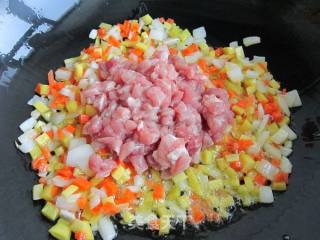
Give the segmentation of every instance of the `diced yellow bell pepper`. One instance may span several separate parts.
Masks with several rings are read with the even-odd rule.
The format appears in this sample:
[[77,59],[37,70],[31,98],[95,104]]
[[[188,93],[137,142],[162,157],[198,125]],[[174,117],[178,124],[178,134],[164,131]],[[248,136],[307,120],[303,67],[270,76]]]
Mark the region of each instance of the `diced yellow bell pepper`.
[[56,224],[49,229],[49,233],[55,238],[59,240],[70,240],[71,236],[71,231],[69,226],[59,221]]
[[53,204],[51,202],[47,202],[45,206],[42,208],[41,213],[47,218],[52,221],[54,221],[58,218],[59,214],[59,209]]

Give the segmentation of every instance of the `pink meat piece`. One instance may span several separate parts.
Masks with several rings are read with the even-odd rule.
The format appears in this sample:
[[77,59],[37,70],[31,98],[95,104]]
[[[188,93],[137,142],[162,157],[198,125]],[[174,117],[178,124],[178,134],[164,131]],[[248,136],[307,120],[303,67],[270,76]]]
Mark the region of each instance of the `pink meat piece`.
[[[170,56],[167,46],[162,46],[157,49],[152,58],[146,59],[139,63],[133,54],[129,59],[122,57],[114,58],[108,61],[102,61],[98,63],[99,67],[98,71],[99,81],[91,84],[81,92],[81,104],[93,104],[99,112],[84,127],[83,132],[92,138],[92,144],[96,149],[107,147],[113,154],[113,159],[120,159],[126,162],[131,162],[139,174],[151,167],[160,171],[163,177],[168,178],[184,170],[192,163],[198,162],[200,151],[203,147],[208,147],[223,136],[226,126],[231,123],[233,116],[226,91],[221,89],[205,89],[204,83],[208,79],[201,72],[197,64],[187,64],[182,57]],[[92,160],[94,165],[97,160]]]
[[151,128],[147,126],[143,126],[137,130],[138,138],[139,138],[139,142],[146,145],[150,145],[157,142],[160,138],[160,131],[156,128]]
[[142,155],[134,155],[129,157],[129,160],[132,164],[135,170],[138,174],[141,174],[148,169],[148,165],[146,161],[144,156]]
[[151,88],[147,89],[145,93],[147,98],[151,101],[151,104],[155,107],[160,107],[167,96],[162,91],[160,87],[149,87]]
[[207,122],[210,130],[209,132],[214,141],[220,140],[223,135],[226,126],[230,124],[233,118],[233,114],[230,109],[230,105],[228,101],[228,97],[226,91],[221,89],[209,89],[204,95],[202,99],[202,107],[203,105],[202,113]]
[[111,172],[115,167],[116,169],[117,163],[111,158],[103,160],[99,155],[95,154],[94,154],[90,156],[89,161],[89,168],[94,172],[97,177],[101,177],[100,178],[109,176]]
[[120,154],[119,155],[119,159],[121,160],[125,160],[136,148],[136,143],[133,141],[129,141],[125,143],[121,146]]
[[122,140],[120,138],[116,137],[104,137],[96,139],[97,142],[104,144],[108,147],[110,151],[113,151],[118,154],[120,153],[120,149],[122,145]]
[[161,137],[161,142],[160,140],[159,146],[157,150],[153,152],[153,157],[155,161],[159,165],[164,177],[169,176],[173,176],[185,170],[189,166],[191,159],[187,150],[185,147],[185,142],[183,138],[176,138],[174,135],[168,134]]

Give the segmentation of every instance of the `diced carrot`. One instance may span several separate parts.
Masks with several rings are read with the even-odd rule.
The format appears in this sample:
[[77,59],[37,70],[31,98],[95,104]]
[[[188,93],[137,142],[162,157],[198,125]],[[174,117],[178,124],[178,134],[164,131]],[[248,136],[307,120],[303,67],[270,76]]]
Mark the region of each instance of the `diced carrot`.
[[90,116],[85,114],[81,114],[79,117],[79,122],[80,124],[84,124],[90,120]]
[[209,68],[208,66],[208,70],[209,74],[212,74],[217,72],[218,70],[219,69],[214,66],[210,66]]
[[110,202],[107,202],[103,204],[103,212],[108,215],[114,215],[118,213],[119,211],[118,207],[114,204]]
[[52,185],[51,193],[53,197],[57,196],[60,192],[60,188],[54,185]]
[[231,98],[231,99],[237,95],[234,91],[230,90],[227,90],[229,98]]
[[258,64],[263,70],[267,71],[267,67],[265,63],[258,63]]
[[139,37],[138,32],[131,32],[129,39],[130,40],[133,42],[139,41],[138,40],[138,35]]
[[175,48],[169,48],[169,51],[171,55],[177,55],[178,54],[178,50]]
[[91,183],[85,178],[83,177],[79,177],[73,180],[73,185],[74,185],[78,186],[81,191],[85,191],[89,189],[91,187]]
[[226,72],[219,72],[219,77],[223,80],[227,80],[228,77]]
[[41,147],[41,151],[43,155],[46,160],[49,160],[51,156],[49,149],[46,147]]
[[117,194],[119,191],[119,189],[116,183],[110,178],[106,178],[101,184],[101,185],[105,190],[108,196],[112,196]]
[[158,183],[154,185],[153,188],[153,198],[157,200],[163,199],[165,196],[165,191],[164,186],[160,183]]
[[108,37],[108,41],[112,46],[116,47],[120,47],[120,43],[119,40],[118,40],[114,37],[111,35]]
[[68,125],[65,127],[64,126],[64,130],[65,130],[73,134],[75,132],[76,128],[74,125],[70,124]]
[[86,236],[85,233],[78,231],[76,231],[74,236],[75,240],[86,240]]
[[54,135],[54,134],[53,130],[49,130],[45,133],[52,139]]
[[139,28],[139,23],[134,22],[132,23],[131,24],[131,31],[136,32],[138,32]]
[[239,139],[238,144],[238,149],[241,150],[245,150],[253,144],[253,141],[249,139]]
[[148,224],[148,228],[151,230],[159,230],[160,228],[160,220],[158,219],[153,219],[155,220],[151,220]]
[[64,163],[65,163],[65,160],[66,156],[67,155],[63,154],[59,156],[59,162]]
[[214,79],[216,80],[212,80],[212,82],[216,87],[220,88],[224,88],[225,85],[222,79]]
[[80,209],[84,209],[87,205],[88,199],[85,197],[84,196],[80,197],[77,201],[77,205]]
[[36,86],[35,91],[37,94],[41,95],[41,85],[39,82]]
[[271,164],[275,166],[276,167],[280,167],[281,161],[278,159],[274,158],[271,160]]
[[46,184],[47,182],[46,178],[44,177],[40,177],[38,181],[40,184]]
[[60,128],[58,128],[57,131],[57,136],[60,141],[63,141],[64,137],[64,134],[62,129]]
[[198,223],[202,222],[205,218],[205,215],[201,209],[201,208],[198,204],[194,204],[193,206],[192,204],[192,216],[194,223],[198,224]]
[[215,51],[215,55],[218,57],[224,54],[223,48],[217,48]]
[[42,167],[47,164],[47,160],[42,156],[41,156],[37,158],[32,161],[32,169],[37,170],[42,169],[40,168],[44,168]]
[[117,204],[121,204],[128,203],[135,199],[136,199],[136,194],[130,190],[131,189],[126,188],[121,195],[122,196],[117,196],[115,200]]
[[67,179],[69,179],[73,177],[73,167],[67,166],[65,165],[63,168],[59,169],[56,171],[56,175],[62,176],[63,177]]
[[272,114],[272,117],[274,121],[279,122],[281,122],[283,118],[283,115],[281,111],[280,110],[276,110],[278,111],[274,111]]
[[98,35],[101,39],[102,38],[104,37],[106,33],[106,29],[104,28],[99,28],[98,31]]
[[102,204],[100,204],[95,207],[96,208],[91,209],[91,213],[94,215],[98,215],[99,214],[103,211],[103,207]]
[[192,44],[186,48],[182,50],[182,54],[185,56],[186,56],[190,55],[199,50],[199,49],[198,45],[197,45],[193,43],[194,44]]
[[170,18],[169,19],[168,17],[167,22],[171,24],[174,23],[174,19]]
[[241,171],[242,169],[242,165],[240,161],[234,161],[230,162],[229,166],[236,171]]
[[95,59],[98,59],[102,57],[101,51],[92,51],[94,52],[90,55]]
[[140,57],[141,56],[145,55],[144,54],[143,50],[139,49],[140,48],[135,48],[133,51],[134,54]]
[[206,73],[207,71],[208,73],[208,68],[206,62],[204,58],[200,58],[197,63],[198,63],[198,64],[202,71]]
[[267,180],[265,177],[258,173],[255,177],[254,180],[257,185],[265,185]]
[[279,172],[274,178],[274,181],[277,182],[284,182],[288,183],[288,173],[283,172]]
[[56,82],[54,78],[54,75],[53,70],[50,70],[48,73],[48,82],[50,86],[51,84],[51,86],[55,84]]

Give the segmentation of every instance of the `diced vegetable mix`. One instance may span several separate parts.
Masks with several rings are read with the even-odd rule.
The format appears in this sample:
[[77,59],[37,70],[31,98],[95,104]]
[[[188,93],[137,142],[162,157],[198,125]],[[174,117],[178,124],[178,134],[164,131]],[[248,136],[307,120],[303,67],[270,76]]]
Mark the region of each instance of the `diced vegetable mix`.
[[[296,90],[286,92],[268,71],[267,63],[263,57],[254,57],[252,61],[245,57],[243,49],[237,42],[232,42],[229,47],[215,48],[208,46],[205,39],[206,33],[204,27],[196,28],[191,32],[178,26],[173,19],[153,18],[148,14],[137,20],[128,20],[113,26],[102,22],[98,29],[92,30],[88,36],[96,41],[81,52],[80,56],[65,60],[65,67],[48,73],[48,84],[38,84],[35,90],[37,94],[27,103],[35,108],[30,117],[19,126],[24,133],[18,138],[17,147],[24,153],[30,153],[32,160],[32,168],[38,173],[39,181],[33,188],[33,200],[44,200],[46,204],[41,211],[44,216],[52,221],[58,220],[48,232],[55,238],[61,240],[71,239],[71,232],[77,240],[87,240],[94,239],[94,232],[98,230],[103,239],[112,239],[116,237],[116,231],[109,217],[119,213],[122,219],[120,223],[135,226],[147,224],[151,230],[158,231],[160,235],[169,234],[173,222],[188,222],[196,225],[206,221],[222,222],[229,217],[228,209],[238,201],[245,207],[257,203],[272,203],[274,199],[272,191],[285,191],[292,168],[292,164],[287,157],[292,151],[292,141],[298,136],[289,128],[290,116],[289,107],[301,106],[301,101]],[[235,115],[233,123],[221,141],[201,151],[199,163],[194,164],[185,171],[169,179],[163,180],[155,169],[140,175],[135,172],[132,166],[119,160],[116,167],[108,177],[95,176],[88,166],[89,157],[95,152],[90,143],[90,139],[82,134],[82,128],[97,112],[96,108],[91,104],[81,105],[80,91],[99,80],[97,62],[121,55],[137,62],[151,57],[157,47],[163,45],[167,45],[171,54],[181,56],[189,63],[196,63],[204,75],[208,77],[207,88],[216,87],[228,90],[231,108]],[[249,37],[242,40],[245,46],[260,43],[260,37]],[[104,149],[96,153],[103,158],[108,157],[109,152]]]

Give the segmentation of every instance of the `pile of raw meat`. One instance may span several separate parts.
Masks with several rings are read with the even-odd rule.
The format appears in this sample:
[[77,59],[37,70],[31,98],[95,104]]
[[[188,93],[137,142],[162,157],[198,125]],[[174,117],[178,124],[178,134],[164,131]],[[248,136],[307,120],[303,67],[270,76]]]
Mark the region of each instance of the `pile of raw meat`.
[[200,71],[196,64],[188,64],[180,57],[170,55],[168,50],[166,46],[158,49],[151,58],[138,63],[124,58],[114,58],[109,61],[99,63],[99,76],[100,80],[81,92],[82,102],[95,105],[98,112],[84,127],[84,134],[90,135],[92,139],[92,144],[96,149],[105,147],[113,154],[113,158],[104,160],[98,155],[94,155],[90,158],[89,165],[91,169],[101,176],[107,176],[115,166],[114,160],[119,159],[125,162],[131,162],[137,172],[142,173],[150,167],[160,170],[163,178],[169,178],[183,171],[192,163],[198,162],[200,150],[218,140],[223,136],[226,126],[231,123],[233,117],[228,100],[228,96],[225,90],[215,88],[205,89],[205,83],[208,79]]

